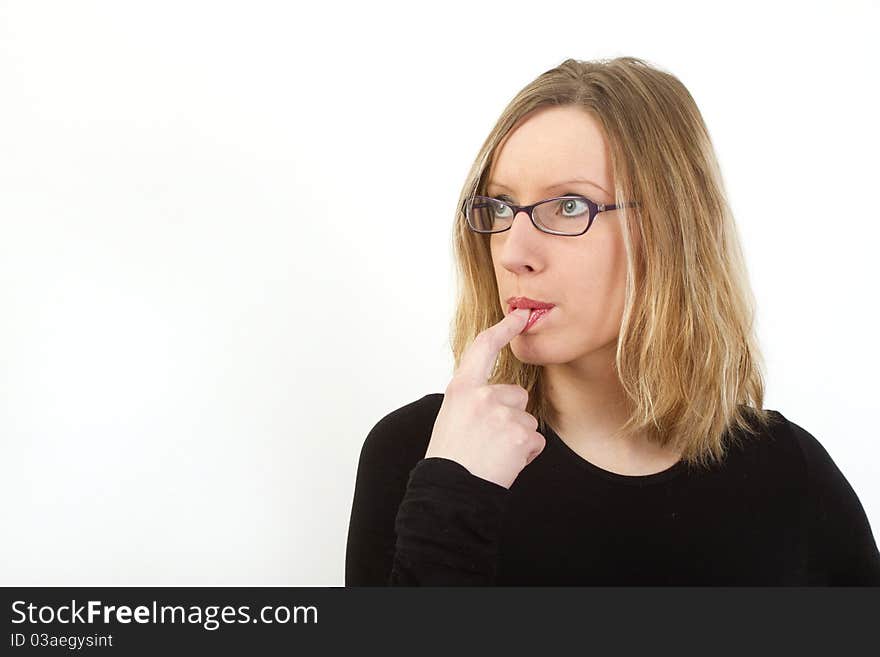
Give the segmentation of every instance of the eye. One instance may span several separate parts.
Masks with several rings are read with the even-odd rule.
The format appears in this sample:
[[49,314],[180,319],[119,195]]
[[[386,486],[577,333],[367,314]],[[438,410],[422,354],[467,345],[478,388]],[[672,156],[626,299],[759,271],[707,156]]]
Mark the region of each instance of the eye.
[[494,215],[499,218],[507,218],[507,213],[511,211],[511,208],[504,203],[512,203],[512,199],[504,194],[498,197],[490,200],[497,202],[492,203],[492,210]]
[[557,208],[565,217],[577,217],[589,211],[589,207],[585,200],[581,198],[567,198],[559,200]]

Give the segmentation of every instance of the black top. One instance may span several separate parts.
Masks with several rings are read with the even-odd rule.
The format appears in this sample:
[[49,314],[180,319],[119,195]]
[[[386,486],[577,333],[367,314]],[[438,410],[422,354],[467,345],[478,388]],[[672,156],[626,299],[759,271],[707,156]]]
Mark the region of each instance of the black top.
[[742,447],[730,442],[724,463],[707,470],[690,469],[683,460],[662,472],[638,477],[613,473],[584,460],[551,431],[545,433],[546,447],[518,476],[509,489],[475,475],[454,460],[438,457],[424,458],[444,394],[430,394],[388,414],[368,433],[360,455],[349,528],[345,568],[345,586],[382,585],[880,585],[880,555],[867,518],[855,492],[821,444],[811,434],[776,411],[770,411],[778,421],[765,435],[743,437]]

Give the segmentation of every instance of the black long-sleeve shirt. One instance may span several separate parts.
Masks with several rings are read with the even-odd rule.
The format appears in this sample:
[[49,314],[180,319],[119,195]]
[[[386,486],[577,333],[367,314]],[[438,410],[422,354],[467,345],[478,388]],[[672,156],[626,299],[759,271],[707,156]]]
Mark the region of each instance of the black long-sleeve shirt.
[[869,522],[856,493],[821,444],[812,435],[774,410],[779,422],[759,437],[746,436],[741,446],[731,443],[723,463],[708,470],[689,469],[684,461],[656,474],[633,476],[609,472],[580,457],[552,431],[547,432],[545,449],[520,473],[509,489],[472,474],[458,462],[440,457],[424,458],[444,394],[429,394],[384,416],[368,434],[361,450],[349,527],[345,569],[345,586],[388,585],[880,585],[880,556]]

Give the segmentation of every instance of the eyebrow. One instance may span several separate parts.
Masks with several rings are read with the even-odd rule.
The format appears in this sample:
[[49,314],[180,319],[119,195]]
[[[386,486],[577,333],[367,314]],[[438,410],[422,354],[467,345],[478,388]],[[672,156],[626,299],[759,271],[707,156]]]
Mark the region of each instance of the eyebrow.
[[[563,187],[572,183],[583,183],[590,184],[608,194],[609,192],[595,182],[582,178],[575,178],[570,180],[548,186],[543,191],[549,191]],[[514,190],[510,187],[498,182],[492,181],[488,181],[487,186],[493,186],[502,188],[512,192]]]

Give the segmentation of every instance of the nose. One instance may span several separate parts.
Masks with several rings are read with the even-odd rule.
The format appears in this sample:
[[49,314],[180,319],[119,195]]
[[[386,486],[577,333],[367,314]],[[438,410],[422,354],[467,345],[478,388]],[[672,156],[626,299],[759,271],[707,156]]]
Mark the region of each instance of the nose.
[[525,210],[519,210],[514,216],[511,221],[511,226],[508,232],[512,232],[516,230],[516,219],[522,215],[523,215],[522,221],[519,222],[526,227],[519,230],[527,230],[532,229],[540,233],[541,231],[537,227],[533,225],[529,213]]
[[496,260],[496,264],[517,275],[527,275],[536,271],[542,258],[540,254],[546,247],[550,246],[546,240],[549,236],[532,224],[531,220],[526,210],[519,210],[513,217],[507,230],[493,236],[498,238],[493,247],[493,256]]

